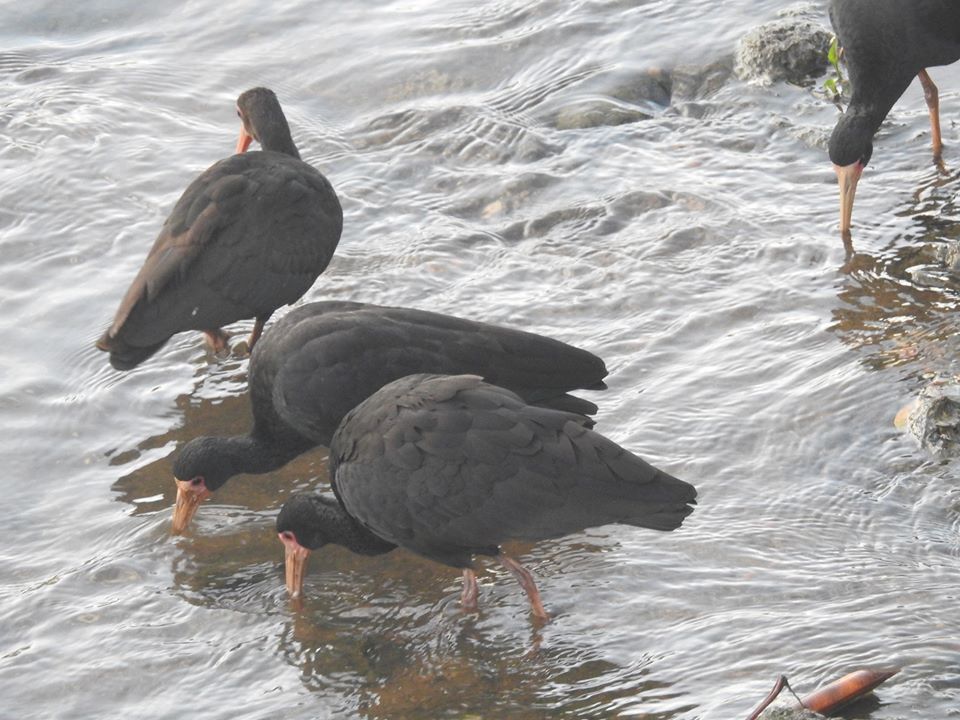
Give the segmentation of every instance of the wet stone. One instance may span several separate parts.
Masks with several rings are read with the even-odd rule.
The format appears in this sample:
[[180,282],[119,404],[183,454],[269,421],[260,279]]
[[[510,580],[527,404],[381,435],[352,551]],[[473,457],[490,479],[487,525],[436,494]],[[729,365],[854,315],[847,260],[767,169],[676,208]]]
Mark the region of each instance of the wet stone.
[[956,275],[960,275],[960,241],[953,241],[948,243],[936,245],[933,249],[933,253],[937,261],[943,264],[949,273]]
[[542,110],[544,121],[558,129],[565,130],[621,125],[651,118],[665,110],[671,102],[671,76],[668,71],[658,68],[620,68],[615,70],[598,72],[548,101]]
[[955,241],[944,243],[928,243],[918,247],[915,251],[904,256],[903,269],[915,283],[930,287],[942,287],[946,285],[955,285],[960,278],[960,242]]
[[825,716],[806,709],[795,706],[777,706],[769,708],[760,715],[759,720],[819,720],[824,718]]
[[660,69],[652,69],[641,72],[627,73],[614,78],[615,82],[609,90],[609,95],[618,100],[637,105],[651,104],[655,106],[666,107],[670,104],[672,93],[672,78],[668,72]]
[[674,103],[693,101],[705,98],[720,90],[726,83],[733,72],[733,57],[727,56],[706,65],[679,65],[673,68],[670,75],[671,81],[672,99]]
[[744,80],[770,84],[781,81],[801,85],[822,74],[828,66],[827,56],[832,35],[825,27],[814,22],[796,17],[785,17],[753,28],[741,40],[735,54],[735,67],[737,75]]
[[960,450],[960,385],[952,381],[939,380],[927,385],[921,392],[914,407],[907,418],[907,428],[927,451],[939,457],[956,456]]
[[652,116],[638,109],[625,106],[609,99],[595,99],[582,101],[570,106],[565,107],[558,112],[554,120],[554,126],[559,130],[582,129],[606,126],[616,126],[648,119]]
[[728,55],[706,65],[681,65],[671,68],[622,69],[598,74],[577,85],[575,96],[562,98],[563,106],[544,113],[544,121],[557,129],[566,130],[622,125],[652,118],[678,103],[683,103],[681,113],[687,114],[695,101],[708,97],[723,87],[733,72],[733,57]]

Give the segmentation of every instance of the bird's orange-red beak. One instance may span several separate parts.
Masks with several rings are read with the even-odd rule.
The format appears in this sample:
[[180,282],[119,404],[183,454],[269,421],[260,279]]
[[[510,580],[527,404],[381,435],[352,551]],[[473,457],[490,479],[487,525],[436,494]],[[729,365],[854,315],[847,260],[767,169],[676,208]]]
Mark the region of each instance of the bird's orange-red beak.
[[865,166],[858,161],[846,166],[833,165],[837,177],[840,193],[840,233],[845,238],[849,238],[851,230],[853,208],[856,188]]
[[190,523],[200,503],[210,497],[211,493],[202,481],[198,484],[188,480],[174,479],[177,486],[177,494],[172,523],[172,533],[177,534],[182,533]]
[[238,154],[246,152],[254,138],[246,130],[242,123],[235,151]]
[[293,533],[289,531],[278,533],[278,537],[285,547],[285,581],[287,590],[292,600],[299,600],[302,596],[302,589],[306,568],[307,560],[311,551],[298,543]]

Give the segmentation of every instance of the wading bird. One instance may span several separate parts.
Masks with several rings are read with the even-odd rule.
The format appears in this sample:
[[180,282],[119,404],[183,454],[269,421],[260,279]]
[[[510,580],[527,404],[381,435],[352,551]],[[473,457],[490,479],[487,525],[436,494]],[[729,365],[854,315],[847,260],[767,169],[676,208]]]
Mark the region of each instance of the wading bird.
[[598,410],[594,404],[566,393],[578,389],[604,389],[605,362],[591,353],[544,336],[421,310],[341,302],[316,302],[295,308],[268,329],[252,354],[247,374],[254,420],[250,433],[236,437],[196,437],[186,444],[172,465],[178,489],[172,531],[183,532],[201,502],[237,473],[268,473],[317,445],[328,447],[335,431],[345,414],[387,383],[413,373],[476,374],[515,392],[529,402],[591,415]]
[[[235,155],[214,164],[191,183],[175,205],[140,270],[124,295],[111,326],[97,342],[97,348],[110,353],[110,362],[116,369],[129,370],[151,356],[179,331],[202,330],[215,352],[225,348],[228,336],[221,327],[246,317],[257,319],[248,343],[252,349],[269,317],[277,308],[297,301],[326,268],[338,244],[342,227],[342,208],[330,183],[319,171],[301,160],[277,97],[267,88],[254,88],[241,94],[236,103],[242,125]],[[254,138],[261,144],[262,152],[244,152]]]
[[873,138],[884,119],[915,77],[921,81],[929,110],[934,158],[939,164],[942,150],[938,91],[927,72],[927,67],[951,64],[960,58],[960,3],[949,0],[831,0],[829,13],[848,67],[852,94],[849,106],[835,126],[829,142],[829,155],[838,179],[840,195],[840,229],[844,239],[849,240],[854,199],[858,181],[873,152]]
[[675,530],[692,511],[697,493],[693,486],[660,470],[587,427],[586,416],[526,404],[518,395],[470,375],[446,376],[412,375],[388,384],[347,414],[334,435],[329,454],[330,476],[335,497],[306,494],[293,495],[278,515],[276,527],[285,549],[287,589],[294,598],[300,596],[308,553],[332,542],[361,554],[376,555],[400,547],[463,571],[463,608],[475,611],[477,604],[476,555],[495,557],[522,584],[536,618],[548,619],[532,575],[517,561],[503,553],[500,544],[511,539],[534,541],[555,538],[590,527],[619,523],[664,531]]

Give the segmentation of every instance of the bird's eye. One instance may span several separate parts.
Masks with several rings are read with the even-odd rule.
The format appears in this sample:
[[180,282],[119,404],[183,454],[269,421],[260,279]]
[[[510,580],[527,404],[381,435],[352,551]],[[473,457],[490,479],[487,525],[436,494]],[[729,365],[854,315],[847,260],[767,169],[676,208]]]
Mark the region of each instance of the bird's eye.
[[281,538],[286,541],[291,541],[291,542],[295,541],[295,535],[290,531],[284,531],[280,533]]
[[242,115],[240,109],[239,111],[239,107],[236,111],[237,117],[241,119],[242,119]]
[[191,479],[190,482],[192,486],[197,487],[204,485],[204,478],[199,476]]

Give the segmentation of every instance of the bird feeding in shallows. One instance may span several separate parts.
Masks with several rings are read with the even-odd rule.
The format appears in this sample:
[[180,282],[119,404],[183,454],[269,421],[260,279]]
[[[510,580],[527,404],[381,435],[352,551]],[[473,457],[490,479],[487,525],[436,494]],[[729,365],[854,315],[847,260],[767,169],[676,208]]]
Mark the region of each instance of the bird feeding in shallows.
[[829,141],[829,154],[838,182],[840,194],[840,231],[845,241],[849,241],[855,195],[860,178],[873,153],[873,138],[890,111],[915,78],[920,81],[929,113],[932,149],[935,163],[942,167],[942,139],[940,126],[938,90],[926,68],[951,64],[960,59],[960,3],[927,0],[832,0],[829,7],[830,18],[837,35],[847,69],[851,95],[848,107],[836,124]]
[[601,357],[546,336],[426,311],[338,301],[309,303],[298,307],[270,326],[252,354],[247,373],[254,424],[248,434],[227,437],[195,437],[187,443],[173,463],[177,493],[171,530],[176,534],[185,531],[200,504],[237,473],[262,474],[278,469],[297,456],[317,446],[328,447],[342,419],[353,408],[388,383],[415,372],[441,374],[476,374],[512,391],[530,403],[590,415],[597,413],[596,404],[569,393],[578,389],[603,390],[607,369]]
[[588,419],[579,414],[530,405],[508,390],[484,382],[477,376],[412,375],[388,384],[351,411],[337,429],[330,448],[329,463],[334,496],[305,494],[292,495],[277,517],[277,532],[285,548],[287,589],[293,598],[300,598],[308,554],[332,542],[364,555],[379,555],[400,547],[462,571],[464,583],[461,599],[465,610],[477,608],[476,556],[494,557],[515,576],[527,594],[534,617],[548,619],[532,575],[520,563],[501,552],[500,544],[512,539],[534,541],[556,538],[591,527],[617,523],[665,531],[677,529],[694,508],[696,488],[660,470],[586,426]]

